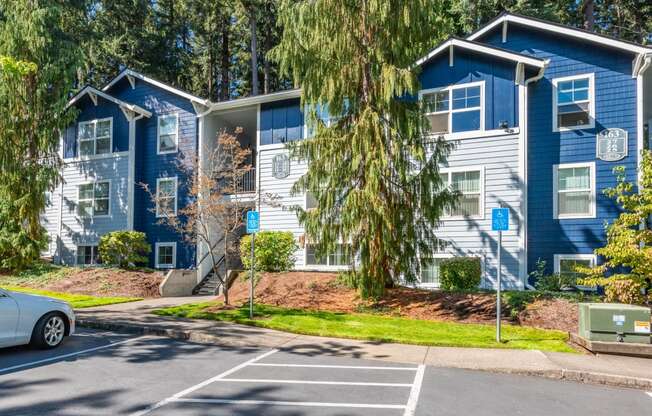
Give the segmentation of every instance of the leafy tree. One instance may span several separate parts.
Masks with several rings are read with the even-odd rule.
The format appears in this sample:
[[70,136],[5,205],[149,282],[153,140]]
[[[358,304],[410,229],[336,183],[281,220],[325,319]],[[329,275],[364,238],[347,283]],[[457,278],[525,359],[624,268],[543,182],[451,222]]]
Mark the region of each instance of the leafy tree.
[[[442,245],[434,230],[445,208],[455,202],[455,195],[443,188],[437,165],[443,160],[450,147],[440,138],[424,141],[427,123],[420,105],[406,96],[416,94],[419,89],[417,70],[414,66],[416,59],[450,32],[442,2],[431,0],[359,0],[351,1],[321,0],[297,2],[286,0],[280,6],[280,23],[285,29],[279,45],[271,52],[283,74],[291,76],[297,86],[302,87],[302,102],[310,107],[306,117],[313,136],[290,146],[292,156],[310,162],[307,173],[292,188],[295,193],[310,192],[318,202],[318,208],[308,211],[298,210],[299,220],[305,228],[309,239],[318,243],[318,253],[322,255],[335,251],[337,242],[351,242],[351,252],[359,254],[358,277],[363,297],[381,295],[386,285],[402,279],[414,281],[427,261],[420,253],[431,253]],[[320,113],[324,107],[334,117],[330,123],[321,122]]]
[[652,277],[652,231],[650,227],[650,219],[652,215],[652,152],[647,150],[642,152],[640,188],[636,192],[634,183],[625,181],[624,167],[614,168],[618,181],[616,187],[605,190],[605,194],[617,201],[623,211],[616,220],[607,226],[607,244],[603,247],[595,250],[595,254],[604,257],[606,261],[601,265],[591,269],[582,268],[577,270],[588,275],[582,284],[604,286],[608,301],[618,301],[630,303],[642,303],[644,299],[640,290],[647,288]]
[[31,242],[29,249],[15,251],[14,255],[22,258],[3,259],[16,265],[23,265],[31,258],[38,257],[35,248],[46,239],[45,231],[40,223],[40,216],[46,206],[45,192],[53,190],[60,180],[60,161],[58,156],[59,134],[74,118],[74,113],[66,108],[69,93],[79,67],[80,49],[76,30],[83,15],[81,2],[72,1],[60,2],[48,2],[33,0],[6,0],[0,3],[0,109],[0,198],[11,211],[6,214],[11,217],[0,224],[4,229],[0,233],[17,233],[16,238],[22,239],[21,235]]
[[98,247],[101,261],[106,264],[112,265],[116,265],[121,268],[129,268],[141,264],[146,264],[148,260],[148,256],[151,251],[151,246],[147,241],[145,233],[134,231],[115,231],[104,235],[100,239]]

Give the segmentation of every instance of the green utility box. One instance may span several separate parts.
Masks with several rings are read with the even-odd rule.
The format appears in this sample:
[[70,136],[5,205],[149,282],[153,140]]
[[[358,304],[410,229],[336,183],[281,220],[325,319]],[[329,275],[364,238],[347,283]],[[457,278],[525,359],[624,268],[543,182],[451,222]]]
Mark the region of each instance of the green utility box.
[[579,308],[579,336],[592,341],[638,343],[650,344],[650,308],[624,304],[592,303],[580,303]]

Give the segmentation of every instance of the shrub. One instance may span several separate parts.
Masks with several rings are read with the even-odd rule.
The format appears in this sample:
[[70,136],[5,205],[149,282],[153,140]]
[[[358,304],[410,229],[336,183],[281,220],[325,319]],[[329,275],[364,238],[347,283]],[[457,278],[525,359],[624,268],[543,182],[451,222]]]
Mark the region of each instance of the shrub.
[[636,304],[643,305],[646,301],[644,293],[644,283],[636,280],[625,278],[611,277],[613,278],[607,280],[604,285],[605,299],[608,302],[613,302],[629,304]]
[[442,290],[470,290],[475,289],[480,285],[481,279],[481,263],[479,258],[463,257],[458,257],[444,260],[440,263],[440,282]]
[[115,231],[102,236],[99,243],[99,251],[100,257],[103,263],[119,266],[121,268],[126,268],[133,267],[139,264],[146,264],[148,261],[148,256],[151,251],[151,246],[147,243],[145,233],[133,231]]
[[[266,231],[256,233],[255,242],[255,271],[280,272],[292,269],[296,260],[294,254],[298,247],[292,232]],[[251,235],[247,235],[242,238],[240,245],[240,252],[243,265],[247,269],[251,269]]]

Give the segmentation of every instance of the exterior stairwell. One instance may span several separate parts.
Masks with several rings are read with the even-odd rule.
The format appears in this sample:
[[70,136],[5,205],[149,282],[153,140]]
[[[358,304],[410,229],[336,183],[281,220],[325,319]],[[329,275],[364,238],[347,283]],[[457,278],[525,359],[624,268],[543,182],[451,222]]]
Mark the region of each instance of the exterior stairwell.
[[217,272],[219,276],[215,274],[215,270],[211,269],[208,273],[193,290],[193,295],[200,295],[207,296],[220,294],[219,293],[221,285],[221,281],[224,281],[226,274],[226,263],[225,258],[223,255],[217,262]]

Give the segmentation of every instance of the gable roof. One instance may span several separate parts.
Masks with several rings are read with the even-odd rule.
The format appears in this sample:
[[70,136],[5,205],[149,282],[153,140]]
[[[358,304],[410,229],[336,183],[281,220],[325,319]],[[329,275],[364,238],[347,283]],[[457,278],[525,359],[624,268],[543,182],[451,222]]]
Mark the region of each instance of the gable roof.
[[513,23],[541,30],[547,31],[598,44],[627,51],[638,54],[647,54],[652,53],[652,48],[627,41],[585,30],[540,19],[506,12],[503,12],[484,26],[467,37],[467,40],[473,41],[502,24]]
[[118,82],[125,77],[130,77],[142,80],[153,85],[194,102],[205,106],[209,106],[211,101],[201,98],[152,78],[151,78],[127,68],[122,71],[105,86],[102,89],[102,91],[107,91]]
[[66,107],[69,107],[74,104],[86,95],[90,95],[92,100],[94,101],[97,99],[92,97],[97,96],[101,97],[106,100],[114,103],[122,108],[129,110],[142,115],[148,118],[152,116],[152,113],[148,111],[137,105],[128,103],[110,95],[91,86],[86,86],[73,97],[71,99],[68,103]]
[[438,46],[416,62],[417,67],[427,62],[436,56],[446,51],[451,47],[456,48],[460,48],[516,62],[532,66],[540,69],[545,66],[545,60],[531,56],[515,52],[481,43],[455,37],[451,37]]

